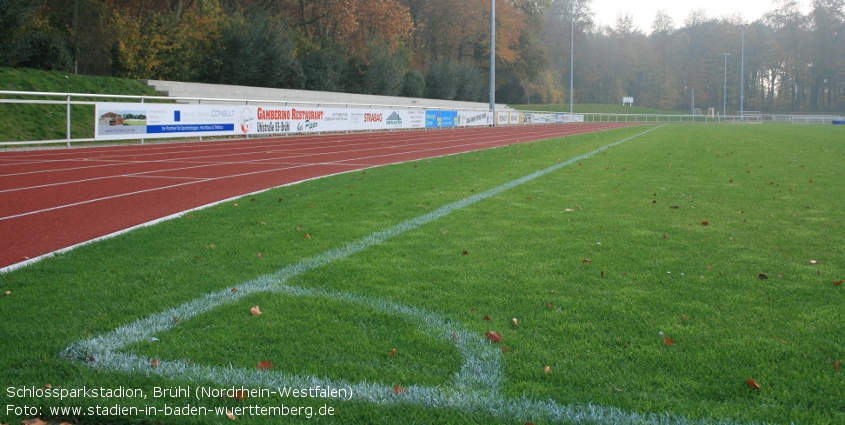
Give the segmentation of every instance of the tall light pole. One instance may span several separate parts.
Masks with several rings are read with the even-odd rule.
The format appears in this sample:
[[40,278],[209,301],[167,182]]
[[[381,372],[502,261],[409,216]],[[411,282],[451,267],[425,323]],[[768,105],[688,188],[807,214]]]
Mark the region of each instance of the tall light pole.
[[724,69],[724,76],[723,97],[723,112],[722,116],[724,117],[726,114],[726,79],[727,71],[726,73],[727,61],[727,57],[731,54],[727,53],[723,53],[725,62]]
[[571,7],[570,14],[570,27],[571,31],[570,38],[570,69],[569,108],[569,112],[571,116],[573,113],[573,101],[574,59],[574,6],[575,0],[570,0]]
[[742,25],[741,52],[741,77],[740,98],[740,117],[744,117],[744,34],[745,24]]
[[490,63],[490,103],[489,107],[491,112],[493,126],[495,126],[496,117],[495,114],[495,0],[491,0],[491,40]]

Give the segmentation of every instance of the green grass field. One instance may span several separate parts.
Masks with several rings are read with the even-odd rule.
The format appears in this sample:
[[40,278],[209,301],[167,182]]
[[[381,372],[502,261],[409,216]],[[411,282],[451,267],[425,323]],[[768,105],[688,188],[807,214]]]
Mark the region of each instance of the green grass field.
[[[676,124],[627,128],[370,169],[282,187],[73,250],[0,276],[0,325],[0,382],[3,388],[0,424],[33,417],[8,411],[8,405],[35,407],[42,418],[73,423],[230,423],[225,416],[108,415],[49,414],[50,407],[149,406],[221,407],[235,413],[239,422],[272,424],[288,418],[253,415],[236,409],[250,407],[332,407],[335,414],[319,420],[339,424],[458,423],[507,424],[538,423],[588,423],[709,422],[845,423],[845,379],[837,364],[845,355],[845,287],[833,284],[845,278],[845,239],[842,129],[831,126],[729,126]],[[353,388],[352,400],[266,396],[153,399],[154,387],[241,387],[327,385]],[[12,397],[18,388],[49,385],[54,389],[120,387],[143,390],[148,399]],[[484,192],[649,130],[654,130],[496,194]],[[495,344],[483,340],[487,331],[499,332],[504,340]],[[429,213],[438,213],[416,223],[407,221]],[[257,370],[260,361],[273,364],[269,370]]]

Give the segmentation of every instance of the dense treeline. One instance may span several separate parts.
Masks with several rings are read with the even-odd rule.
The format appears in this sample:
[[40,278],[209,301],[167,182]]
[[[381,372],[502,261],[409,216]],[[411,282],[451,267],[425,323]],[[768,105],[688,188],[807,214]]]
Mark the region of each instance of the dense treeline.
[[[246,85],[479,101],[488,100],[489,21],[490,0],[0,0],[0,66],[30,67],[98,75]],[[681,24],[660,10],[648,32],[634,26],[629,15],[620,15],[612,27],[593,24],[590,0],[497,0],[497,101],[512,103],[562,103],[568,98],[570,21],[570,1],[575,1],[575,101],[579,103],[620,103],[622,96],[633,96],[637,105],[670,110],[689,110],[691,91],[695,89],[695,107],[722,109],[724,100],[729,114],[739,109],[741,40],[745,40],[745,110],[778,111],[845,112],[845,0],[812,0],[809,14],[803,14],[796,0],[776,0],[762,19],[748,24],[737,17],[711,17],[702,9],[693,10]],[[727,97],[723,97],[725,62],[727,58]]]

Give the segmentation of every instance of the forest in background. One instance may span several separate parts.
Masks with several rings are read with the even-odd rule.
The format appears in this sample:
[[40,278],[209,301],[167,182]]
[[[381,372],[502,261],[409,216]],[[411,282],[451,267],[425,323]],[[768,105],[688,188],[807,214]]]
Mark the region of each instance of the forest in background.
[[[490,0],[0,0],[0,66],[23,67],[92,75],[259,86],[487,102],[489,96]],[[745,111],[845,113],[845,0],[812,0],[806,15],[796,0],[775,0],[762,18],[750,23],[737,16],[710,16],[705,9],[692,9],[683,22],[676,22],[664,11],[657,11],[650,29],[636,28],[630,14],[620,13],[613,25],[595,25],[590,0],[496,0],[496,101],[514,104],[567,103],[569,94],[570,1],[574,1],[574,102],[579,103],[621,103],[622,96],[634,96],[636,105],[666,110],[689,110],[693,88],[696,108],[721,110],[725,100],[728,115],[739,111],[741,45],[744,33]],[[722,95],[727,67],[727,96]]]

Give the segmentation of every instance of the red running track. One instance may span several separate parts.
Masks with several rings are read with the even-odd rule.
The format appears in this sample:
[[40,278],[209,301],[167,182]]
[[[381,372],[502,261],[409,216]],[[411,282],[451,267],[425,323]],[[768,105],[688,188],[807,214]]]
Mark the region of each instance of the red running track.
[[223,141],[0,152],[0,268],[26,262],[43,255],[191,209],[254,192],[313,178],[388,164],[621,127],[628,124],[584,123],[578,124],[394,132],[231,140]]

